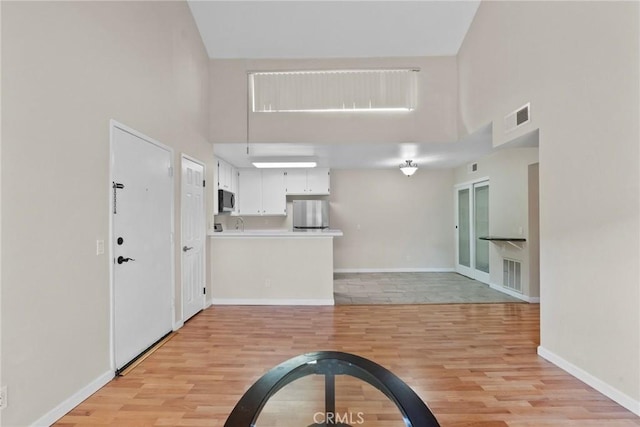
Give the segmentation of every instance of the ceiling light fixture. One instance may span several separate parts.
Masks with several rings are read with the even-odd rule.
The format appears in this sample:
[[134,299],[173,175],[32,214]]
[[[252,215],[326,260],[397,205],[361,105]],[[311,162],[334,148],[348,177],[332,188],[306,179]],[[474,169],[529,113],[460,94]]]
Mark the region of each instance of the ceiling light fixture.
[[408,177],[412,175],[416,172],[418,168],[417,164],[411,163],[414,161],[410,160],[405,160],[406,163],[400,165],[400,170]]
[[317,166],[317,162],[253,162],[252,164],[257,168],[312,168]]

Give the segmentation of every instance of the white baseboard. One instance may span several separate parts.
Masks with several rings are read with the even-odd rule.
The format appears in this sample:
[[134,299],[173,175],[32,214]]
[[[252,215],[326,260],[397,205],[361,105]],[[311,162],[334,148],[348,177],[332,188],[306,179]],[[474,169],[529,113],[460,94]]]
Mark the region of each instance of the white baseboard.
[[53,424],[90,396],[112,380],[114,377],[114,371],[109,370],[78,391],[32,424],[33,427],[48,426]]
[[292,305],[327,306],[334,305],[334,298],[328,299],[248,299],[226,298],[212,298],[212,305]]
[[640,401],[635,400],[631,397],[592,375],[568,361],[539,345],[537,351],[538,355],[557,366],[578,379],[614,401],[640,417]]
[[490,283],[489,286],[493,289],[511,296],[530,303],[540,303],[540,297],[531,297],[517,292],[496,284]]
[[203,309],[205,309],[209,307],[213,304],[213,300],[211,299],[206,299],[205,301],[205,305]]
[[176,321],[178,322],[174,322],[173,327],[173,331],[176,331],[184,326],[184,321]]
[[455,268],[419,268],[414,268],[352,268],[334,269],[334,273],[392,273],[415,272],[455,272]]

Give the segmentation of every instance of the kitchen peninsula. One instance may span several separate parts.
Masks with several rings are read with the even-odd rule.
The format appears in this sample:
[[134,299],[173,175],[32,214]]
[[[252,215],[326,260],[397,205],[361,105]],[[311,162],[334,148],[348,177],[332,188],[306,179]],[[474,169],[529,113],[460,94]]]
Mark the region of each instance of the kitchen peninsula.
[[211,270],[213,275],[212,292],[212,302],[219,305],[230,304],[259,305],[333,305],[333,238],[343,236],[342,230],[299,231],[277,230],[254,230],[238,231],[209,232]]

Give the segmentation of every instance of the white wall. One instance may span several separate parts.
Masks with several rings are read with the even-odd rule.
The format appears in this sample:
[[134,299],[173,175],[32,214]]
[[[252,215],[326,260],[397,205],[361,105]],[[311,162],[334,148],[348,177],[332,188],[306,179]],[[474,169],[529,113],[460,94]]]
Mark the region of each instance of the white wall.
[[344,236],[334,239],[334,267],[338,270],[381,269],[452,269],[454,264],[453,170],[429,170],[422,167],[411,177],[404,176],[398,169],[386,170],[331,170],[331,227],[344,231]]
[[477,161],[477,171],[469,173],[466,165],[455,169],[455,183],[459,184],[477,180],[483,178],[489,178],[490,183],[489,192],[489,234],[494,236],[521,237],[527,238],[527,242],[518,249],[506,243],[489,243],[490,263],[490,284],[503,287],[503,258],[520,261],[522,266],[522,293],[527,296],[538,297],[538,284],[533,282],[533,289],[530,289],[529,274],[530,270],[531,240],[532,236],[529,232],[528,195],[528,165],[538,162],[538,148],[509,148],[499,150],[488,156]]
[[213,142],[247,142],[247,71],[268,70],[333,69],[355,68],[416,67],[421,69],[418,80],[419,96],[417,109],[409,113],[375,113],[371,114],[353,113],[250,113],[250,142],[290,142],[294,143],[309,142],[332,143],[359,142],[443,142],[457,140],[457,66],[455,57],[412,58],[271,60],[211,60],[210,76],[211,92],[210,127]]
[[[330,203],[330,227],[344,231],[344,236],[334,238],[334,268],[340,271],[372,270],[409,270],[450,269],[454,268],[453,205],[453,170],[429,170],[422,168],[413,176],[407,179],[398,169],[386,170],[373,169],[365,170],[331,170],[331,196],[288,196],[287,211],[292,213],[292,199],[328,199]],[[285,216],[242,216],[246,229],[292,229],[292,214]],[[215,216],[215,221],[222,223],[225,230],[235,228],[236,217],[225,214]]]
[[540,128],[540,184],[541,352],[628,407],[640,413],[640,196],[639,127],[639,4],[635,2],[482,2],[458,56],[460,87],[460,124],[462,133],[471,132],[491,120],[494,125],[494,144],[500,144],[509,138],[502,133],[502,117],[530,100],[532,121],[514,136]]
[[[109,119],[116,120],[174,148],[177,168],[182,151],[206,162],[211,177],[213,152],[208,139],[208,58],[186,3],[176,2],[2,2],[2,266],[2,383],[8,386],[9,406],[1,413],[4,426],[24,426],[33,423],[110,370],[109,327],[109,255],[96,256],[96,239],[109,240]],[[179,175],[176,179],[176,220],[180,218]],[[179,298],[175,301],[179,319],[181,303]],[[180,269],[177,263],[176,282],[179,286]],[[179,222],[175,225],[179,246]]]

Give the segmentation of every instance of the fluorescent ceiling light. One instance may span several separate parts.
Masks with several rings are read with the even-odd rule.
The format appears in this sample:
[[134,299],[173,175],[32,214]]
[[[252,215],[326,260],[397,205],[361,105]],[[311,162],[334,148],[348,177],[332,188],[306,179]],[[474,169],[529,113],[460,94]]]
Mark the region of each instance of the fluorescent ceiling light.
[[253,162],[252,164],[257,168],[312,168],[317,166],[317,162]]

